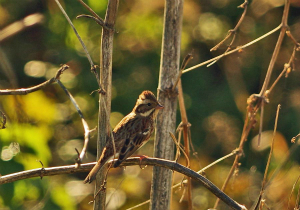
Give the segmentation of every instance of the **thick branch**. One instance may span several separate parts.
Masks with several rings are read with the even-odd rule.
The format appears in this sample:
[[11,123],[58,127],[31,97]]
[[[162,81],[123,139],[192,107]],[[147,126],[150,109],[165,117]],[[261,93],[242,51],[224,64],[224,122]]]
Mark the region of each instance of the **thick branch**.
[[[144,165],[149,165],[163,167],[171,170],[176,171],[187,176],[200,183],[210,191],[218,197],[225,203],[233,209],[242,210],[246,210],[246,208],[233,200],[207,179],[201,175],[194,171],[184,166],[173,161],[166,160],[162,159],[152,158],[143,158],[142,160],[138,157],[133,158],[129,158],[121,164],[121,166]],[[87,172],[97,163],[95,162],[91,163],[83,164],[82,163],[80,168],[78,168],[74,165],[36,169],[20,172],[3,176],[0,177],[0,184],[10,183],[19,180],[31,178],[36,177],[50,176],[64,174],[71,174],[81,172]],[[110,165],[111,161],[109,161],[107,165]]]

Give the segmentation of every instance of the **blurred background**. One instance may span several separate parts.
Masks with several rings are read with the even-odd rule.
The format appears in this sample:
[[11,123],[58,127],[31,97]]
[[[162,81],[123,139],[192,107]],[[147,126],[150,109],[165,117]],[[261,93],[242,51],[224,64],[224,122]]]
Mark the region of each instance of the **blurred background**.
[[[97,126],[98,95],[91,92],[97,89],[97,83],[80,44],[55,2],[51,0],[0,0],[0,89],[31,87],[53,77],[62,63],[71,66],[60,78],[63,83],[74,96],[91,128]],[[246,100],[251,94],[259,92],[265,77],[266,71],[278,37],[279,31],[242,51],[221,59],[215,64],[209,67],[204,66],[182,75],[182,81],[187,112],[191,128],[192,141],[197,155],[192,155],[191,168],[197,171],[238,147],[246,113]],[[42,90],[23,96],[0,96],[0,110],[7,115],[6,129],[0,130],[0,174],[3,175],[41,167],[40,160],[45,167],[73,164],[77,155],[75,148],[81,151],[84,135],[81,120],[70,101],[61,88],[55,83]],[[292,144],[290,140],[299,133],[300,119],[300,72],[299,53],[297,53],[293,71],[288,76],[281,79],[270,96],[270,102],[265,108],[262,139],[260,147],[257,146],[258,123],[249,136],[244,148],[244,155],[239,172],[231,181],[226,191],[236,201],[249,207],[254,203],[258,196],[272,138],[276,109],[279,102],[281,106],[273,156],[270,166],[266,194],[266,203],[270,209],[286,209],[294,207],[299,183],[292,192],[293,185],[300,174],[299,163],[300,159],[298,143]],[[111,126],[115,126],[121,118],[131,111],[139,94],[147,89],[157,93],[163,22],[164,0],[128,0],[120,1],[114,42]],[[230,0],[185,0],[184,5],[181,52],[182,58],[192,51],[194,59],[187,65],[190,67],[221,54],[226,50],[229,40],[216,51],[209,51],[225,37],[229,29],[234,28],[244,10],[236,8],[244,1]],[[29,209],[58,209],[69,210],[94,208],[87,203],[92,200],[94,186],[82,183],[87,173],[28,179],[0,186],[0,210]],[[111,169],[108,179],[107,191],[108,209],[126,209],[149,199],[152,173],[152,166],[142,169],[138,166],[125,168]],[[277,27],[281,22],[284,0],[252,0],[248,12],[238,31],[233,48],[247,43]],[[76,19],[77,15],[89,13],[76,1],[66,0],[61,2],[86,45],[95,63],[99,64],[99,49],[101,29],[96,23],[89,19]],[[213,207],[215,196],[197,183],[193,182],[193,204],[195,209],[205,209]],[[221,188],[233,162],[232,157],[205,171],[206,177]],[[293,42],[286,36],[271,78],[272,84],[289,60],[294,46]],[[292,0],[289,17],[290,29],[296,40],[300,41],[300,1]],[[173,193],[171,210],[186,209],[186,200],[179,202],[183,192],[183,188],[176,188]],[[86,3],[104,19],[107,1],[87,0]],[[91,139],[85,162],[96,161],[96,133]],[[149,156],[153,156],[153,139],[138,152]],[[174,173],[174,183],[180,182],[184,176]],[[136,209],[148,209],[150,205],[146,204]],[[229,209],[222,202],[219,209]],[[177,125],[181,122],[178,111]],[[180,163],[185,164],[185,160],[181,158]]]

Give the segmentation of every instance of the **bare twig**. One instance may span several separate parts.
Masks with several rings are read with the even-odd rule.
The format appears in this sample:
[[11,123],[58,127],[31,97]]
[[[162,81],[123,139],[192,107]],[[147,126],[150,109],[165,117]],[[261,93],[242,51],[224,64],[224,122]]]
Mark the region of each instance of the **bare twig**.
[[[294,48],[291,56],[289,62],[284,65],[284,69],[283,70],[271,86],[266,92],[266,95],[267,99],[270,93],[271,93],[273,89],[280,79],[284,74],[285,73],[291,71],[288,69],[291,69],[291,65],[294,61],[295,60],[295,56],[297,49],[297,44]],[[286,75],[287,77],[287,74]]]
[[296,139],[300,136],[300,133],[298,134],[291,139],[291,142],[294,143],[295,143]]
[[[247,109],[248,111],[247,113],[241,138],[239,148],[241,151],[243,148],[244,142],[245,142],[248,135],[253,126],[257,123],[255,117],[257,113],[261,107],[265,102],[268,103],[268,99],[266,96],[266,89],[269,84],[269,82],[274,65],[278,55],[283,38],[288,26],[287,25],[287,21],[290,3],[290,1],[286,0],[281,24],[280,25],[281,32],[280,33],[273,53],[268,69],[265,79],[264,83],[259,94],[254,94],[249,97],[247,101],[248,105]],[[237,170],[239,163],[240,156],[238,155],[237,154],[234,162],[224,183],[222,187],[223,192],[224,191],[227,185],[235,170]],[[214,208],[217,208],[219,202],[218,198],[215,203]]]
[[79,167],[82,162],[83,159],[86,153],[87,148],[90,137],[90,132],[91,132],[87,123],[79,106],[76,101],[72,95],[67,89],[60,81],[61,80],[57,79],[57,82],[64,91],[69,98],[71,102],[72,102],[80,117],[82,121],[83,127],[85,132],[84,137],[84,145],[80,154],[76,160],[76,167]]
[[193,59],[192,54],[190,53],[187,55],[186,55],[183,61],[179,72],[176,80],[172,88],[172,91],[174,91],[182,75],[182,72],[190,60]]
[[276,137],[277,126],[279,114],[279,112],[281,105],[279,104],[277,108],[277,110],[276,115],[274,128],[272,140],[270,151],[268,158],[268,159],[264,175],[262,183],[262,187],[261,188],[259,198],[256,207],[253,209],[257,209],[259,206],[261,202],[265,189],[266,181],[269,167],[271,160],[272,155],[273,153],[274,145],[275,135]]
[[94,64],[84,43],[77,31],[75,27],[67,14],[61,5],[58,0],[55,0],[55,1],[63,14],[72,28],[74,32],[81,44],[86,54],[91,66],[94,66]]
[[86,3],[81,0],[77,0],[93,15],[93,16],[104,23],[103,19],[99,16],[98,15],[97,13],[93,11],[94,10],[90,8]]
[[58,70],[55,76],[52,78],[43,83],[40,84],[33,87],[27,88],[16,89],[12,89],[0,90],[0,95],[25,95],[36,91],[46,87],[47,86],[55,82],[65,70],[66,70],[70,67],[67,65],[62,65]]
[[288,16],[290,5],[290,0],[286,0],[283,13],[281,25],[282,26],[281,29],[276,45],[273,52],[271,60],[269,64],[266,76],[262,87],[260,93],[259,92],[260,97],[264,97],[266,91],[269,84],[269,83],[273,69],[279,53],[282,42],[288,27],[287,20],[288,20]]
[[[287,210],[289,210],[290,202],[291,197],[292,197],[293,192],[300,178],[300,176],[299,174],[295,182],[294,183],[289,197]],[[296,209],[297,206],[299,201],[299,193],[300,187],[298,190],[297,200],[296,198],[295,207],[294,209]]]
[[81,14],[83,15],[79,15],[75,18],[79,19],[77,18],[83,18],[81,17],[88,18],[94,20],[97,24],[101,26],[107,30],[111,30],[114,31],[114,29],[112,29],[106,26],[103,20],[104,19],[99,18],[101,19],[99,19],[93,16],[89,15]]
[[178,148],[181,150],[184,155],[185,156],[187,165],[186,166],[188,169],[190,167],[190,163],[188,155],[186,153],[183,148],[182,149],[178,142],[176,138],[173,133],[169,132],[170,135],[173,141],[177,147]]
[[[235,40],[237,31],[244,19],[246,15],[248,7],[248,0],[245,0],[244,3],[237,7],[239,8],[243,8],[244,10],[241,16],[241,17],[236,25],[233,29],[229,30],[226,36],[223,40],[210,50],[211,51],[217,50],[223,43],[233,35],[233,37],[229,45],[226,50],[223,54],[224,55],[230,50]],[[212,65],[218,61],[221,57],[219,59],[215,60],[206,67],[208,67]]]
[[97,71],[95,71],[96,67],[96,66],[93,62],[91,57],[88,51],[86,46],[80,36],[72,22],[65,11],[61,5],[58,0],[55,0],[55,1],[63,14],[72,28],[74,32],[77,37],[77,38],[80,42],[86,55],[91,67],[91,70],[94,74],[97,80],[99,87],[99,93],[105,93],[105,90],[102,88]]
[[[190,153],[190,148],[189,131],[190,127],[188,126],[189,124],[186,111],[183,95],[183,91],[182,86],[181,79],[179,79],[178,86],[178,96],[180,111],[182,122],[183,130],[182,128],[183,133],[184,147],[187,158],[186,160],[188,161],[190,157],[189,155]],[[188,199],[189,209],[192,209],[192,186],[190,178],[188,178],[187,181],[187,191]]]
[[299,199],[300,195],[300,188],[298,188],[297,196],[294,209],[297,210],[295,209],[299,209],[299,201],[300,197]]
[[[224,201],[227,205],[233,209],[246,210],[245,206],[239,204],[217,188],[214,184],[204,177],[192,170],[184,166],[173,161],[155,158],[143,158],[141,161],[138,157],[136,158],[129,158],[123,162],[120,166],[126,166],[139,165],[142,160],[142,165],[149,165],[163,167],[172,170],[176,171],[185,175],[202,184],[206,188],[218,197]],[[80,168],[78,168],[74,165],[55,167],[43,168],[43,176],[50,176],[64,174],[71,174],[81,172],[86,172],[90,170],[97,163],[95,162],[91,163],[85,164],[82,164]],[[19,180],[26,179],[34,177],[39,177],[42,169],[34,169],[30,170],[16,173],[2,176],[0,178],[0,184],[10,183]],[[107,163],[109,164],[117,160],[112,160]]]
[[282,28],[282,26],[281,24],[275,28],[267,33],[252,41],[246,44],[236,48],[236,49],[229,51],[221,55],[215,57],[206,61],[189,68],[182,71],[183,74],[193,70],[200,67],[208,64],[223,57],[231,54],[241,50],[242,49],[246,48],[259,41],[265,38],[274,33]]

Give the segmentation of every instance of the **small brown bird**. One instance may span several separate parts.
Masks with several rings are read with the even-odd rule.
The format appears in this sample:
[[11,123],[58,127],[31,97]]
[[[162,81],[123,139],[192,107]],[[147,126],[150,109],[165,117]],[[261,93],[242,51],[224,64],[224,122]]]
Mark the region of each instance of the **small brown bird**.
[[[157,100],[154,94],[150,91],[145,90],[141,93],[132,112],[125,116],[118,124],[114,129],[112,133],[114,138],[115,147],[117,160],[114,164],[114,168],[115,167],[119,166],[123,161],[129,157],[138,149],[146,143],[149,139],[154,130],[154,121],[156,117],[159,110],[164,108]],[[84,181],[84,183],[91,183],[95,178],[97,173],[105,163],[114,157],[114,150],[112,142],[112,139],[108,139],[107,142],[97,163],[90,172]]]

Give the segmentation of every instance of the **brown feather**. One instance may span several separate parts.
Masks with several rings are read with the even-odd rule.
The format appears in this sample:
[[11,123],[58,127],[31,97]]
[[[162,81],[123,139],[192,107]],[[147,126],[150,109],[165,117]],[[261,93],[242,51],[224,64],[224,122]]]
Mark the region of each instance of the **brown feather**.
[[[113,132],[115,147],[118,159],[113,166],[115,167],[119,166],[122,162],[133,154],[137,150],[146,143],[149,139],[154,130],[154,124],[155,118],[159,110],[163,108],[163,107],[157,100],[154,94],[150,91],[143,91],[140,95],[132,112],[125,116],[117,125],[114,129]],[[114,156],[114,150],[111,137],[107,142],[107,143],[97,163],[94,167],[90,172],[84,181],[84,183],[91,183],[95,179],[96,175],[101,168],[108,160]]]

